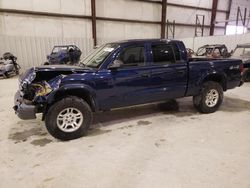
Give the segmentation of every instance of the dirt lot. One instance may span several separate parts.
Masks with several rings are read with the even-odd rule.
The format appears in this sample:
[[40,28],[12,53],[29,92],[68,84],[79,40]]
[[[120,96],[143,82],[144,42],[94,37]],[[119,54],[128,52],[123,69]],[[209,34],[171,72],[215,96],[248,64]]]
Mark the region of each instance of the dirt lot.
[[118,188],[146,188],[159,187],[212,188],[243,188],[250,187],[250,82],[239,88],[226,92],[224,102],[221,108],[218,112],[206,115],[197,113],[193,108],[191,98],[182,99],[178,100],[179,109],[174,105],[169,109],[162,109],[155,105],[149,105],[96,114],[92,129],[87,137],[67,142],[61,142],[51,137],[47,132],[44,125],[39,116],[37,120],[25,121],[18,119],[12,110],[14,93],[17,89],[17,79],[13,78],[6,80],[0,80],[0,188],[21,187],[40,187],[53,187]]

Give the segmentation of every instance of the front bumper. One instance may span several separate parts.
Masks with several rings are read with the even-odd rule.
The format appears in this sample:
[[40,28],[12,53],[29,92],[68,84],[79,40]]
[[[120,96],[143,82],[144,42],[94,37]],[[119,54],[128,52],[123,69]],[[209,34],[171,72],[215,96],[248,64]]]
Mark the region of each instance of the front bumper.
[[24,99],[23,98],[20,93],[20,91],[16,92],[14,100],[14,105],[13,110],[14,108],[15,112],[19,118],[25,120],[32,119],[36,119],[36,106],[34,105],[26,104]]

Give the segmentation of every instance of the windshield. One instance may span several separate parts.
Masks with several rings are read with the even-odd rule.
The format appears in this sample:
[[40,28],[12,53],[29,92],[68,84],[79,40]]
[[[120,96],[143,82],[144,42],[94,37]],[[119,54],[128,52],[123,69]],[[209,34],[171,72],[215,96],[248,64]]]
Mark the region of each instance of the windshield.
[[245,57],[250,57],[250,48],[241,48],[237,47],[234,52],[233,55],[233,56],[240,57],[244,56]]
[[84,61],[80,62],[86,66],[93,68],[98,68],[110,54],[112,52],[120,45],[117,44],[106,44],[98,48],[92,53],[82,60]]

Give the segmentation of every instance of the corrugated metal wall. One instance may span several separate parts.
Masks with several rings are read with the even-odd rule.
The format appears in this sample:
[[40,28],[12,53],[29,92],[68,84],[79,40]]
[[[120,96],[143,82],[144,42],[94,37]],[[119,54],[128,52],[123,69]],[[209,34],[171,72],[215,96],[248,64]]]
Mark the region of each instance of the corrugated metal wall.
[[[46,57],[51,51],[54,45],[59,45],[74,44],[78,46],[82,51],[82,57],[86,56],[93,48],[93,40],[89,38],[67,38],[45,37],[37,37],[15,36],[4,36],[0,35],[0,56],[6,52],[10,52],[17,56],[18,62],[22,67],[22,71],[33,66],[42,65],[46,61]],[[250,34],[245,34],[243,35],[217,36],[205,37],[188,38],[184,38],[180,39],[185,43],[186,47],[191,48],[195,50],[199,47],[206,44],[226,44],[229,50],[233,50],[237,44],[245,43],[250,40]],[[119,40],[117,39],[109,39],[108,38],[100,40],[100,43],[102,43]]]
[[[66,18],[62,17],[36,16],[8,13],[0,13],[0,34],[15,36],[35,36],[58,37],[79,37],[90,38],[92,37],[91,20],[87,19]],[[101,17],[143,20],[146,21],[161,21],[161,4],[157,3],[140,2],[129,0],[96,0],[96,13],[97,17]],[[0,0],[0,8],[7,9],[27,10],[32,11],[67,14],[85,15],[90,16],[91,14],[91,1],[89,0],[32,0]],[[106,38],[120,38],[124,39],[135,38],[159,38],[161,29],[159,24],[148,24],[111,21],[97,20],[97,37],[102,40]],[[168,21],[174,21],[184,24],[195,24],[196,13],[205,15],[205,21],[206,25],[210,25],[211,11],[195,9],[196,8],[184,8],[168,5],[166,12]],[[181,5],[198,6],[196,7],[211,8],[212,6],[212,0],[191,0],[187,1],[183,0],[168,0],[168,3],[175,3]],[[195,32],[195,27],[180,26],[176,26],[175,36],[181,38],[194,36]],[[223,10],[227,10],[228,8],[229,0],[218,1],[218,9]],[[217,12],[216,20],[226,20],[226,12]],[[224,28],[215,28],[215,34],[218,35],[224,34]],[[204,35],[209,35],[209,28],[204,28]],[[216,25],[224,26],[226,23],[221,23]]]
[[10,52],[14,54],[18,58],[18,62],[21,66],[23,71],[28,68],[34,66],[41,65],[46,61],[46,57],[51,51],[54,45],[61,45],[74,44],[78,46],[82,51],[82,56],[80,57],[84,57],[88,52],[92,50],[93,46],[93,40],[89,38],[67,38],[45,37],[37,37],[15,36],[1,36],[0,34],[0,56],[2,56],[2,54],[6,52]]
[[[236,20],[237,16],[237,10],[239,6],[242,16],[243,18],[244,14],[245,7],[247,10],[247,15],[245,16],[249,17],[250,15],[250,1],[248,0],[233,0],[232,3],[230,14],[230,18],[228,19],[232,20]],[[247,22],[246,24],[248,25],[245,25],[249,28],[250,28],[250,24],[249,20],[245,21]],[[236,25],[236,22],[234,21],[228,23],[231,25]],[[240,18],[239,17],[239,21],[238,25],[242,25],[242,22]]]

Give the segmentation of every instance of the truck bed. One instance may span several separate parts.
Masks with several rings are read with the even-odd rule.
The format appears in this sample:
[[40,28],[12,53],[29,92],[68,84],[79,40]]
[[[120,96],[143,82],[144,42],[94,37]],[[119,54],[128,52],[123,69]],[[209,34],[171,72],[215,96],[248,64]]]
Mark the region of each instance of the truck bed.
[[241,60],[233,59],[221,59],[195,58],[191,58],[188,63],[189,67],[189,78],[187,96],[192,96],[199,92],[202,84],[202,80],[208,75],[212,76],[217,75],[224,75],[219,78],[215,76],[214,79],[221,79],[221,82],[225,83],[224,86],[223,90],[226,91],[226,90],[234,88],[240,85],[241,81],[240,66],[243,62]]

